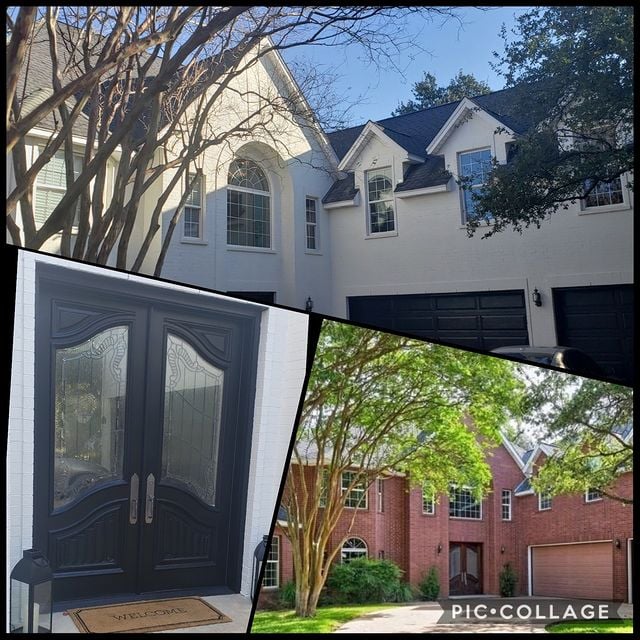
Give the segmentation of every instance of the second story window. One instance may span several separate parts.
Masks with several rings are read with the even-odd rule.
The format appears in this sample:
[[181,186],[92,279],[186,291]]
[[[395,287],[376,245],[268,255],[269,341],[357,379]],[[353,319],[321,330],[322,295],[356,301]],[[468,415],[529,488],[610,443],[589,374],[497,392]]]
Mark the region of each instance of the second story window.
[[319,249],[318,227],[317,216],[318,202],[316,198],[307,197],[306,200],[305,210],[306,220],[306,249],[315,251]]
[[382,233],[386,233],[395,231],[395,221],[393,197],[393,188],[392,167],[386,167],[365,172],[365,177],[367,188],[368,212],[368,233],[371,235]]
[[433,493],[429,491],[423,489],[422,496],[423,510],[423,514],[428,515],[435,515],[435,497]]
[[341,485],[342,493],[347,494],[345,498],[345,506],[349,508],[357,508],[366,509],[368,508],[367,499],[367,488],[364,479],[358,480],[351,489],[349,488],[358,474],[352,471],[343,471],[341,479]]
[[481,502],[474,495],[471,489],[467,488],[460,488],[452,485],[450,489],[449,500],[449,516],[455,518],[478,519],[482,519],[482,511]]
[[468,182],[465,189],[462,189],[463,222],[476,217],[475,208],[472,196],[474,192],[478,193],[486,182],[488,175],[492,169],[490,149],[483,149],[459,154],[459,173],[461,178],[467,178]]
[[543,492],[545,493],[538,494],[538,509],[539,511],[551,509],[552,504],[552,500],[551,495],[547,492]]
[[[584,202],[584,209],[593,209],[601,207],[624,204],[623,188],[621,178],[618,177],[613,180],[608,182],[598,182],[585,199]],[[588,189],[593,182],[585,182],[585,189]]]
[[264,172],[254,161],[246,159],[236,159],[231,163],[228,176],[227,199],[227,244],[232,245],[259,248],[271,248],[271,202],[269,184]]
[[384,512],[384,480],[378,477],[377,482],[377,509],[380,513]]
[[589,488],[585,493],[585,502],[591,502],[598,501],[602,499],[602,493],[598,490],[594,488]]
[[[63,198],[67,190],[65,157],[63,150],[58,150],[48,163],[44,165],[35,180],[35,185],[33,209],[36,228],[40,228]],[[74,180],[78,177],[82,168],[82,156],[74,154]],[[79,203],[79,198],[76,205],[76,216]],[[77,222],[76,217],[74,217],[74,226]]]
[[191,192],[188,197],[185,204],[183,214],[184,222],[183,233],[183,237],[189,239],[200,239],[202,236],[202,202],[203,192],[202,185],[203,179],[202,175],[197,175],[190,173],[187,176],[187,188],[195,178]]
[[501,514],[502,520],[509,521],[512,519],[511,511],[512,507],[511,496],[511,491],[503,488],[501,496]]

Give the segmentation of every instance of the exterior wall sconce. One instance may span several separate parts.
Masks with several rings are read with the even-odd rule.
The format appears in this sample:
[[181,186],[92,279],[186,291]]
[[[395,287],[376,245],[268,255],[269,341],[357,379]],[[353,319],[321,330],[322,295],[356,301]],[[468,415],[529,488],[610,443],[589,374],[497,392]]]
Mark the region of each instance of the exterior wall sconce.
[[532,295],[533,302],[536,307],[538,307],[542,306],[542,298],[541,294],[538,290],[537,288],[534,288]]
[[443,547],[441,543],[439,543],[437,547],[437,552],[439,555],[442,551]]
[[305,303],[305,309],[307,312],[311,312],[313,308],[313,301],[309,295]]
[[504,554],[505,552],[505,547],[503,544],[500,549],[501,554]]
[[620,539],[616,538],[614,543],[616,548],[619,549],[621,547],[621,543]]

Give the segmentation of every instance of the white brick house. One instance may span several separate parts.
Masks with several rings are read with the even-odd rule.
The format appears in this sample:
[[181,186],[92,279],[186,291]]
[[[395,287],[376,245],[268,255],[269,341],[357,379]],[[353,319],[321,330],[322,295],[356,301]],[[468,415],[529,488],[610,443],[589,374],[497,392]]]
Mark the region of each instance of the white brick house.
[[[577,346],[593,356],[610,375],[631,379],[633,196],[625,178],[605,188],[587,204],[577,204],[552,216],[539,230],[532,228],[521,234],[506,230],[490,238],[468,237],[464,224],[468,211],[455,177],[485,165],[492,156],[505,163],[509,142],[527,127],[512,103],[509,89],[324,135],[296,125],[292,119],[277,117],[273,125],[278,134],[210,149],[202,160],[204,179],[172,239],[162,273],[163,277],[221,291],[242,292],[298,309],[311,299],[314,311],[412,333],[422,337],[486,350],[509,344]],[[271,53],[235,81],[259,88],[264,95],[295,91],[295,83],[278,53]],[[252,107],[233,105],[231,97],[218,126],[232,125],[232,115]],[[167,202],[163,232],[183,191],[183,183]],[[158,233],[142,271],[150,273],[162,239]],[[150,190],[143,199],[141,219],[148,217],[158,194]],[[142,226],[132,237],[130,254],[142,240]],[[252,174],[252,185],[238,167]],[[371,208],[384,212],[373,219]],[[172,176],[168,171],[163,178],[165,186]],[[537,289],[540,305],[532,302]]]

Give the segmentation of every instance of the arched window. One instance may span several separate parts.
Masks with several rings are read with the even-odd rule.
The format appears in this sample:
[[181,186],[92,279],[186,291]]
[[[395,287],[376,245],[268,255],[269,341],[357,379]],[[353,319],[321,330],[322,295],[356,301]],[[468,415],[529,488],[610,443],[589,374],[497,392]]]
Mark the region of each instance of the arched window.
[[354,559],[368,556],[368,551],[366,543],[362,539],[353,537],[355,538],[348,538],[343,545],[341,552],[341,563],[347,563]]
[[265,173],[254,161],[246,159],[236,159],[231,163],[228,176],[227,199],[227,244],[232,245],[265,248],[271,248],[271,235],[270,196],[269,186]]

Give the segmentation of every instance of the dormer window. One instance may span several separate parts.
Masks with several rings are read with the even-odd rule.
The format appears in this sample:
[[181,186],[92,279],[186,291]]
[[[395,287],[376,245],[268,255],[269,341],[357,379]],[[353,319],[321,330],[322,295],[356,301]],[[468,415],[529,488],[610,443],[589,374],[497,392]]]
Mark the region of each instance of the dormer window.
[[396,231],[393,194],[393,180],[391,167],[385,167],[364,172],[367,188],[368,220],[368,234],[371,235],[388,233]]

